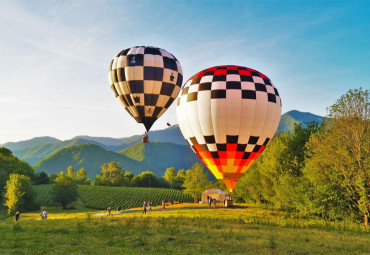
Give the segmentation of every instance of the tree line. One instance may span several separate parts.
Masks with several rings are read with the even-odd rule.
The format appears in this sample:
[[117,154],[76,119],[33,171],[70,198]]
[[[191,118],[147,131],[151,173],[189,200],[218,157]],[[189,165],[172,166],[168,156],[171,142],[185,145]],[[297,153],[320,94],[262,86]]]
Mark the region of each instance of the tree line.
[[349,91],[328,108],[328,116],[321,125],[309,122],[305,129],[300,125],[296,125],[293,133],[285,132],[279,133],[270,143],[257,161],[239,182],[235,189],[234,197],[241,201],[252,203],[268,205],[283,209],[318,215],[328,219],[343,220],[362,220],[367,226],[370,213],[370,109],[369,90],[359,89],[349,90]]

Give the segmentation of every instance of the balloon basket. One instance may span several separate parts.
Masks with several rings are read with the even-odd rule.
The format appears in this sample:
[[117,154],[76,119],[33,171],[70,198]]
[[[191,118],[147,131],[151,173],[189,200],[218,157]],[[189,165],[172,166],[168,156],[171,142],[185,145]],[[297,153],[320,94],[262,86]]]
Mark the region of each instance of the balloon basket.
[[147,137],[142,137],[142,143],[148,143],[149,142],[149,138]]
[[225,209],[226,208],[230,208],[233,207],[233,201],[231,200],[226,200],[224,204]]

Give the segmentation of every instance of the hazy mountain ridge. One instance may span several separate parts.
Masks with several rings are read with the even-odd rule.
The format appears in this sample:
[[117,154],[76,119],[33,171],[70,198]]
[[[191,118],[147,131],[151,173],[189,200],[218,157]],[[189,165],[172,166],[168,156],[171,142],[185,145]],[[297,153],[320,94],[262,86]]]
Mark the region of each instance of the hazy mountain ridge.
[[95,179],[95,175],[101,172],[101,166],[103,163],[116,162],[125,170],[133,173],[136,175],[145,170],[150,170],[160,177],[164,175],[166,168],[171,167],[178,169],[188,169],[196,162],[201,162],[188,146],[180,145],[169,143],[153,142],[148,144],[144,144],[140,142],[118,153],[106,150],[95,144],[82,144],[61,149],[51,155],[45,159],[37,163],[35,167],[37,171],[43,171],[49,174],[66,170],[68,166],[73,166],[76,171],[82,167],[86,169],[90,178]]
[[[96,155],[97,149],[92,153],[91,147],[76,147],[77,151],[83,152],[84,158],[77,156],[73,157],[74,161],[68,160],[63,163],[58,161],[64,158],[57,154],[59,153],[63,154],[67,153],[63,149],[67,148],[70,153],[77,155],[71,148],[79,145],[88,144],[93,144],[99,147],[106,158],[103,163],[107,163],[108,159],[129,167],[133,173],[147,169],[147,152],[149,149],[149,160],[153,172],[160,173],[168,167],[183,168],[189,168],[194,162],[199,161],[197,157],[188,146],[182,135],[178,125],[174,125],[163,130],[159,130],[149,132],[149,137],[150,143],[145,145],[141,143],[141,135],[136,135],[124,138],[97,137],[87,136],[78,136],[71,140],[61,141],[55,138],[49,137],[41,137],[35,138],[25,141],[4,144],[14,148],[19,148],[44,141],[49,142],[45,144],[41,144],[21,150],[13,150],[13,154],[17,157],[33,165],[37,164],[37,168],[40,172],[47,168],[43,166],[54,167],[50,162],[54,162],[56,169],[52,170],[60,171],[66,169],[65,162],[78,168],[85,165],[91,168],[92,173],[88,172],[90,177],[95,177],[96,172],[100,172],[100,168],[102,160],[96,162],[95,158],[100,156]],[[322,122],[323,117],[309,113],[292,110],[284,114],[283,113],[278,130],[289,131],[294,131],[294,124],[301,123],[304,127],[306,122],[315,121]],[[89,162],[95,162],[99,165],[87,164],[85,160]],[[90,150],[93,156],[88,155]],[[154,142],[159,140],[159,143]]]
[[51,144],[62,141],[58,139],[53,137],[48,136],[44,136],[42,137],[35,137],[31,139],[17,142],[8,142],[4,144],[0,145],[7,148],[13,151],[16,150],[22,150],[33,147],[46,144]]

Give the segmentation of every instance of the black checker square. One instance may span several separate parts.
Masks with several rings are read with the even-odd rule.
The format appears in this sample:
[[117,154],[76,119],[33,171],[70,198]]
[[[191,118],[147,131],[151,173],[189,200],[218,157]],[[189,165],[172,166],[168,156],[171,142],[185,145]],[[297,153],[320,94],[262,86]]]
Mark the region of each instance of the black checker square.
[[111,88],[113,91],[115,95],[115,97],[118,97],[119,95],[117,91],[115,86],[114,85],[113,83],[111,86]]
[[212,152],[211,150],[210,154],[211,153],[212,158],[219,158],[219,155],[217,151],[216,152]]
[[226,75],[217,75],[213,76],[212,82],[213,80],[213,82],[220,81],[226,81],[227,79],[226,80]]
[[266,85],[259,83],[255,83],[255,85],[256,91],[260,91],[267,92]]
[[126,62],[128,66],[143,66],[144,64],[144,55],[142,54],[130,54],[126,56]]
[[254,82],[252,76],[246,75],[240,75],[240,78],[242,82]]
[[201,144],[199,145],[202,151],[209,151],[209,150],[206,144]]
[[164,107],[165,108],[169,108],[172,103],[175,99],[175,98],[170,97],[168,100],[168,101]]
[[[118,68],[116,72],[115,73],[117,74],[119,81],[126,81],[125,72],[125,68]],[[116,80],[115,82],[117,82]]]
[[265,85],[267,85],[272,86],[272,85],[269,79],[267,79],[263,78]]
[[133,106],[134,104],[130,95],[128,95],[123,97],[127,98],[126,99],[128,107],[129,106]]
[[144,80],[149,80],[162,81],[163,79],[163,68],[158,67],[144,66]]
[[205,72],[203,76],[213,76],[215,71],[213,70],[208,70],[210,71]]
[[253,148],[253,152],[258,152],[260,150],[261,146],[262,145],[255,145],[254,150]]
[[255,136],[250,136],[249,139],[248,144],[257,144],[259,137]]
[[276,96],[274,94],[268,93],[268,101],[271,102],[276,103]]
[[160,92],[161,95],[164,95],[171,96],[175,87],[173,84],[164,82],[163,81],[162,86]]
[[242,155],[242,159],[248,159],[251,154],[250,152],[244,152],[243,157]]
[[227,148],[226,144],[216,144],[217,150],[220,151],[226,151]]
[[144,104],[150,106],[155,106],[157,103],[159,95],[157,94],[144,94]]
[[206,91],[211,90],[212,86],[212,83],[210,82],[203,82],[205,83],[200,83],[198,89],[200,91]]
[[176,60],[171,58],[165,57],[163,57],[164,68],[171,69],[171,70],[178,71],[177,68]]
[[239,72],[239,71],[235,69],[228,69],[227,72],[227,74],[237,74],[238,76]]
[[253,71],[251,70],[250,72],[252,76],[260,77],[259,73],[255,71]]
[[130,89],[130,92],[133,93],[144,93],[144,81],[142,80],[131,80],[133,81],[128,81]]
[[226,97],[226,90],[222,90],[223,89],[219,90],[212,90],[211,93],[211,99],[227,98]]
[[192,92],[188,94],[187,97],[187,102],[196,101],[197,100],[197,96],[198,92]]
[[145,47],[144,51],[144,55],[145,54],[160,55],[161,57],[161,53],[159,49],[158,48],[150,47]]
[[205,142],[208,144],[214,144],[215,142],[215,137],[212,135],[208,136],[204,136]]
[[278,96],[279,96],[278,90],[275,88],[274,87],[275,95]]
[[268,142],[269,144],[270,138],[266,138],[266,139],[263,144],[265,146],[267,146]]
[[247,144],[237,144],[237,151],[241,152],[244,151],[245,151]]
[[161,107],[156,106],[153,112],[153,116],[152,114],[153,118],[156,118],[160,112],[161,112],[163,108]]
[[256,99],[256,91],[250,90],[242,90],[242,99]]
[[183,81],[183,77],[181,73],[178,73],[178,76],[176,84],[177,86],[181,87]]
[[227,135],[226,137],[227,143],[234,144],[234,143],[238,143],[238,140],[239,136],[237,135]]
[[236,89],[240,90],[241,88],[241,83],[237,81],[227,81],[226,84],[226,88],[229,89]]
[[136,110],[138,111],[139,116],[145,116],[145,107],[143,106],[136,106]]

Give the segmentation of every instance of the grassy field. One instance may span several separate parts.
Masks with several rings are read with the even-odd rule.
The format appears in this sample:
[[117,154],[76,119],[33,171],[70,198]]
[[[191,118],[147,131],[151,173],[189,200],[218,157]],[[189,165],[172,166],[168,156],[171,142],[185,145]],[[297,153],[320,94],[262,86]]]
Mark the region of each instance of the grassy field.
[[12,218],[0,219],[0,254],[100,254],[105,253],[134,254],[272,254],[370,254],[370,233],[359,224],[340,222],[330,222],[313,218],[303,218],[298,215],[255,207],[243,205],[233,208],[223,208],[209,209],[203,204],[181,204],[167,207],[166,212],[162,212],[159,207],[155,207],[153,213],[143,215],[140,208],[128,210],[112,216],[94,216],[100,211],[61,211],[56,208],[49,208],[49,216],[47,221],[41,221],[38,212],[21,214],[21,222],[15,223]]

